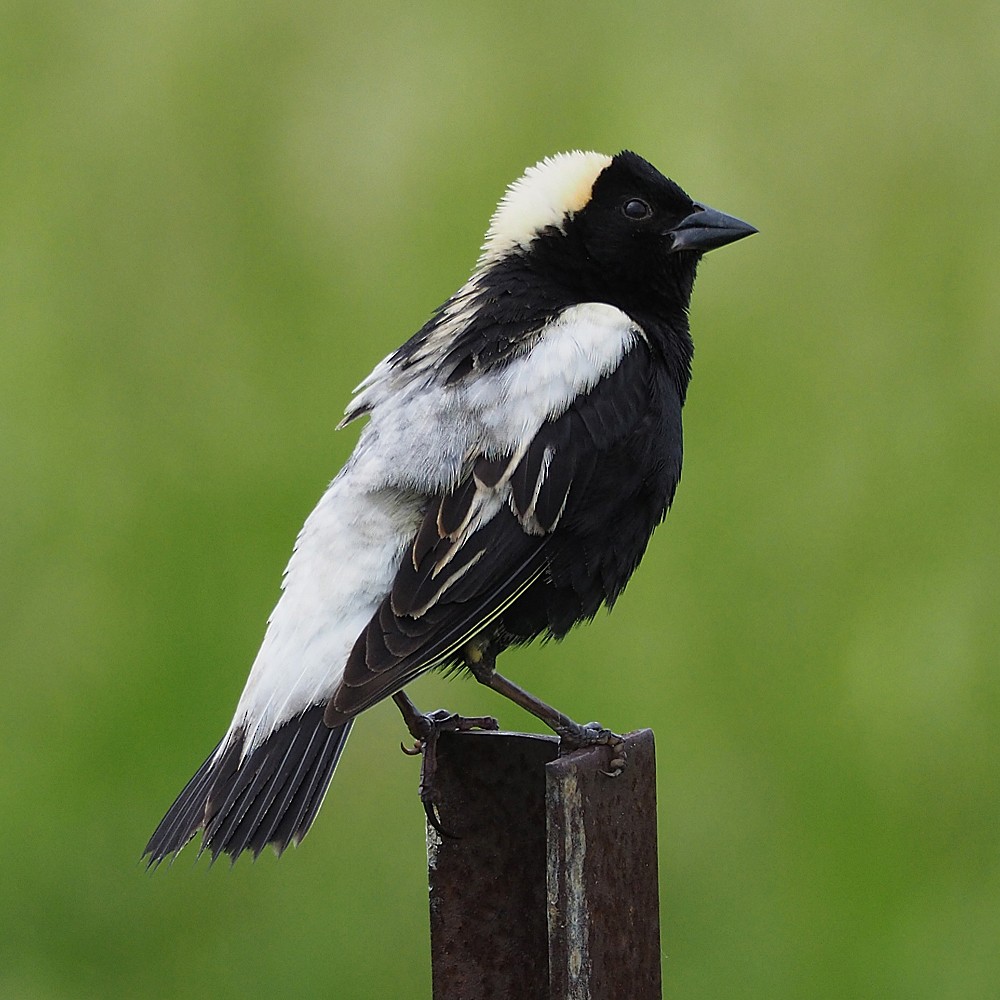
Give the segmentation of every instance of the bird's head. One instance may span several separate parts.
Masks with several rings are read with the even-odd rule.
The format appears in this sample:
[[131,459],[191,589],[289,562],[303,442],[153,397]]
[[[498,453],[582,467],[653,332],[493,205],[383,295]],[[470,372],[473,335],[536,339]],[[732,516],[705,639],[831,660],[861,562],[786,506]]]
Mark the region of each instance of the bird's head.
[[634,152],[623,151],[614,156],[576,151],[549,157],[528,170],[510,186],[492,218],[480,261],[480,269],[518,263],[586,298],[601,298],[624,308],[635,303],[655,309],[657,299],[689,295],[698,260],[706,252],[757,232],[753,226],[694,201],[683,189]]

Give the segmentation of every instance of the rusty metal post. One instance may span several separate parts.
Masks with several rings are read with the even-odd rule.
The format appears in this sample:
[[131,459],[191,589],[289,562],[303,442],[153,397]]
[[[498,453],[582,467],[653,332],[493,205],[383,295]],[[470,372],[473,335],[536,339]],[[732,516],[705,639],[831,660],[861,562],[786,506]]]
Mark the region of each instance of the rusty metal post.
[[648,728],[626,736],[628,767],[614,780],[603,773],[609,757],[604,748],[594,748],[554,760],[547,765],[548,887],[549,919],[550,997],[560,1000],[609,1000],[626,996],[633,1000],[661,1000],[654,736]]
[[470,732],[441,735],[437,777],[443,827],[458,837],[445,839],[428,827],[433,1000],[608,1000],[626,995],[634,1000],[657,1000],[661,997],[656,835],[654,734],[644,729],[625,737],[630,766],[617,778],[606,777],[608,750],[597,747],[560,758],[555,738],[508,733]]

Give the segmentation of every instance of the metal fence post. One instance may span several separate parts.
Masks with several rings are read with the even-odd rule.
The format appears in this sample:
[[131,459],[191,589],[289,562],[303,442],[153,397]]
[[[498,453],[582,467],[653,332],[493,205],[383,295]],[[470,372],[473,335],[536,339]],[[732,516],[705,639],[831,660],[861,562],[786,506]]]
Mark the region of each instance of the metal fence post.
[[606,748],[593,748],[560,758],[555,738],[510,733],[468,732],[442,735],[439,745],[437,781],[443,827],[457,837],[443,837],[428,827],[433,996],[435,1000],[605,1000],[627,996],[632,1000],[659,1000],[661,993],[657,867],[654,739],[649,729],[627,735],[628,768],[615,779],[603,774],[608,758]]

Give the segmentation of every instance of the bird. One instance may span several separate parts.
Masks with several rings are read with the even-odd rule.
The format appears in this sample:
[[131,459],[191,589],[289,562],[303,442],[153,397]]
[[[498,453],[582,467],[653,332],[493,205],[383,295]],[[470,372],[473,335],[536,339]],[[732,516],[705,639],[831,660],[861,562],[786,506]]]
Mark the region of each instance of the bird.
[[419,792],[430,822],[440,829],[433,778],[437,735],[450,729],[497,728],[496,719],[419,712],[403,688],[431,669],[463,670],[536,715],[560,736],[564,748],[606,744],[612,777],[626,765],[622,738],[594,722],[582,726],[497,672],[498,654],[536,639],[559,639],[618,599],[674,499],[682,468],[682,416],[694,355],[688,313],[697,267],[704,253],[758,232],[752,225],[695,201],[644,158],[627,149],[613,155],[576,150],[545,157],[508,186],[493,215],[472,274],[411,338],[381,361],[356,388],[339,427],[366,417],[355,449],[303,524],[283,577],[282,588],[228,731],[169,808],[143,852],[151,866],[177,854],[199,831],[212,860],[298,845],[316,818],[356,717],[381,700],[393,697],[424,761]]

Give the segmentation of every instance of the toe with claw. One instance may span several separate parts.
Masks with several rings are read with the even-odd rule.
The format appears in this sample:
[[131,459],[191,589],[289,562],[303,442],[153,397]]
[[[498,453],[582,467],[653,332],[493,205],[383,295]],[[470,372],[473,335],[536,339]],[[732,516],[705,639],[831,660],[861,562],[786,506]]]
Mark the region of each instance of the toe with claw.
[[601,771],[609,777],[618,777],[627,766],[627,756],[623,737],[603,727],[597,721],[582,725],[571,723],[558,727],[556,731],[560,738],[560,755],[587,747],[600,745],[609,747],[611,757],[608,770]]
[[494,717],[465,717],[440,709],[427,714],[417,711],[407,700],[405,705],[397,698],[404,715],[404,720],[415,741],[411,749],[401,743],[401,750],[409,756],[422,755],[418,793],[429,823],[440,835],[452,838],[456,837],[442,826],[438,812],[439,797],[436,789],[437,743],[441,733],[467,731],[476,729],[497,731],[500,725]]

